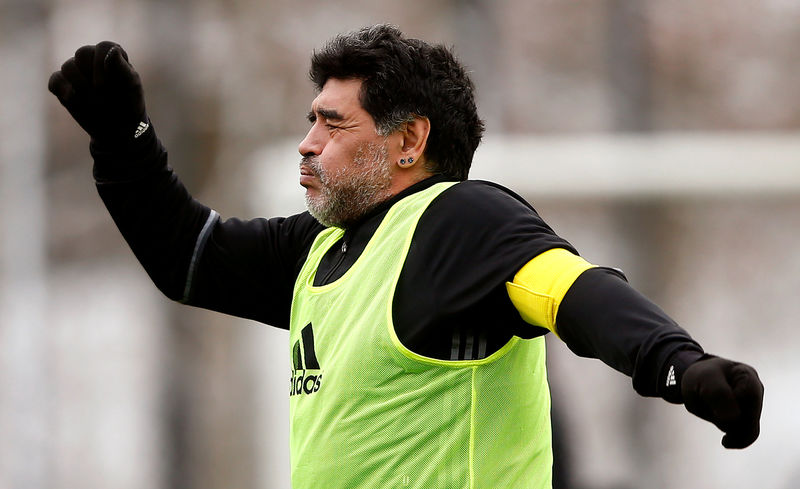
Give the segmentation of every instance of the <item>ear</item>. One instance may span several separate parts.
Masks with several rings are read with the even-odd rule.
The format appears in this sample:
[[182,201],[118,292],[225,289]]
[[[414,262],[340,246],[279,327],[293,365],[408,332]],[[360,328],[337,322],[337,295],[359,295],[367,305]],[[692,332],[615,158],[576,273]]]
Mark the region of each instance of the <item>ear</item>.
[[423,160],[423,154],[426,148],[427,142],[430,132],[430,122],[427,117],[415,116],[413,120],[405,124],[401,129],[401,156],[406,162],[411,161],[415,163]]

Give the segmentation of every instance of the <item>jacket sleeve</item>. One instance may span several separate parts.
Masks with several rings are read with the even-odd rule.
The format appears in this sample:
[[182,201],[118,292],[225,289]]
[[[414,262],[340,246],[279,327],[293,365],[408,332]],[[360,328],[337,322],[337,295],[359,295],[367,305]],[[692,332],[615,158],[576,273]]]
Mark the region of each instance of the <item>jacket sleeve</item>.
[[596,358],[632,378],[633,387],[641,396],[661,397],[672,403],[681,403],[680,382],[685,369],[703,355],[703,349],[690,335],[656,305],[629,285],[620,272],[613,269],[597,267],[584,271],[566,292],[558,310],[557,321],[557,330],[560,337],[572,351],[581,356]]
[[156,286],[169,298],[183,303],[260,321],[280,327],[287,327],[293,281],[320,224],[306,214],[283,218],[223,221],[215,211],[193,199],[167,162],[167,153],[153,131],[149,131],[130,148],[105,148],[92,144],[91,151],[94,161],[94,176],[99,194],[124,238]]

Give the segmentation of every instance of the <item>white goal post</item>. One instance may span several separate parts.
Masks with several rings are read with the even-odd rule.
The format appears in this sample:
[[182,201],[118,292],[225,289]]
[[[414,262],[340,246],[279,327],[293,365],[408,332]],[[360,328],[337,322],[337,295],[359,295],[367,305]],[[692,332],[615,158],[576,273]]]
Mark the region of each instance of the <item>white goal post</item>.
[[680,197],[685,196],[706,197],[740,195],[800,195],[800,133],[674,133],[532,136],[488,136],[476,152],[471,178],[493,180],[510,186],[520,193],[537,197],[576,198]]

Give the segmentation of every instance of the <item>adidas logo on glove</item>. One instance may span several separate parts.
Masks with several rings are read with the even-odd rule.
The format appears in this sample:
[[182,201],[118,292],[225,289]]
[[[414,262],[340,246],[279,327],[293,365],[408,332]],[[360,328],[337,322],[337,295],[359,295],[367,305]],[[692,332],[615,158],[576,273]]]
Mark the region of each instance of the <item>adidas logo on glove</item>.
[[135,138],[137,138],[144,134],[150,126],[150,124],[145,122],[140,122],[135,132],[134,137]]

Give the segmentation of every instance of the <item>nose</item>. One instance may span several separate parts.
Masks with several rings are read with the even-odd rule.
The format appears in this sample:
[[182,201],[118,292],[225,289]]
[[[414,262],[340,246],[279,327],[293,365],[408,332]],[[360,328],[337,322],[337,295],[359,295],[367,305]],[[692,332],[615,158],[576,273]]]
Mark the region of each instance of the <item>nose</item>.
[[299,143],[298,150],[302,156],[312,156],[321,154],[322,147],[321,138],[318,137],[316,129],[317,125],[315,123],[308,132],[303,140]]

